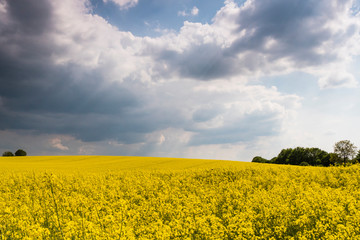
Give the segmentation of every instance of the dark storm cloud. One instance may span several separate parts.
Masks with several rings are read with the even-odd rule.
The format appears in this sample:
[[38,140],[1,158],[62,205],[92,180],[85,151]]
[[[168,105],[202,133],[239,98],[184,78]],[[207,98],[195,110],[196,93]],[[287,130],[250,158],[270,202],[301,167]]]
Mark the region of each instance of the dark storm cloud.
[[[95,74],[83,76],[83,80],[75,82],[71,78],[71,72],[65,68],[44,69],[38,77],[37,74],[21,77],[22,74],[13,78],[7,83],[5,87],[0,90],[0,93],[3,98],[3,106],[14,111],[20,111],[42,113],[72,113],[85,114],[89,113],[106,114],[120,114],[125,112],[129,108],[138,107],[139,102],[131,91],[115,83],[107,85],[103,85],[98,80],[102,76]],[[1,78],[4,83],[6,79]]]
[[51,38],[50,40],[48,34],[52,29],[53,25],[52,10],[49,1],[43,0],[13,0],[5,2],[6,12],[0,22],[0,36],[1,41],[0,48],[0,69],[2,78],[10,78],[20,80],[24,77],[18,78],[21,75],[30,77],[32,76],[37,77],[42,71],[40,67],[44,68],[48,67],[49,58],[55,49]]
[[66,81],[55,83],[46,88],[40,86],[35,84],[27,88],[28,92],[24,92],[16,97],[2,95],[2,105],[0,108],[0,129],[12,129],[31,130],[35,133],[60,134],[67,134],[87,142],[92,141],[99,141],[109,139],[113,139],[123,143],[136,143],[144,141],[145,135],[156,130],[178,125],[181,118],[175,110],[171,109],[153,109],[139,96],[134,95],[130,90],[115,84],[105,87],[100,84],[88,80],[81,83],[74,84]]
[[[284,57],[289,57],[299,64],[311,65],[333,60],[336,57],[326,54],[320,54],[313,51],[326,41],[334,37],[334,33],[332,29],[325,25],[336,16],[337,11],[342,11],[342,3],[338,2],[341,6],[331,7],[328,1],[296,0],[289,1],[279,0],[267,0],[263,1],[253,1],[252,7],[244,8],[240,11],[238,18],[236,20],[238,27],[237,32],[245,31],[250,32],[246,36],[235,41],[229,49],[229,52],[236,53],[247,51],[258,51],[268,55],[272,59],[276,59]],[[271,39],[277,41],[277,44],[267,49],[266,44]]]
[[20,30],[27,34],[42,34],[43,32],[48,30],[52,23],[51,13],[52,9],[50,2],[46,0],[7,0],[7,6],[8,12],[11,18],[14,22],[12,27],[16,27],[16,30]]
[[[35,54],[27,58],[23,56],[12,56],[4,51],[5,46],[0,46],[0,52],[4,52],[0,57],[0,80],[1,84],[0,93],[2,100],[3,107],[13,112],[44,113],[88,113],[119,114],[124,112],[128,108],[134,107],[138,104],[138,100],[128,89],[121,87],[117,84],[103,85],[99,80],[103,76],[95,71],[90,71],[82,76],[83,79],[79,81],[74,81],[73,77],[74,73],[74,66],[54,66],[48,58],[41,57],[37,58]],[[25,44],[18,47],[25,48],[32,46]]]
[[12,0],[7,2],[7,16],[10,21],[0,23],[0,32],[2,44],[0,46],[0,129],[30,130],[35,134],[65,134],[73,136],[83,141],[97,141],[112,139],[125,143],[135,143],[144,141],[145,135],[160,128],[165,128],[175,123],[178,114],[171,109],[157,109],[148,105],[149,101],[142,93],[147,90],[146,86],[140,85],[130,79],[126,82],[108,82],[104,76],[104,70],[100,68],[90,69],[80,65],[72,64],[57,65],[53,63],[52,54],[61,50],[62,46],[55,45],[52,36],[52,25],[56,23],[52,16],[53,10],[49,1],[28,1]]
[[[36,1],[21,2],[9,0],[7,6],[8,22],[0,22],[0,130],[25,130],[34,134],[55,134],[70,135],[85,142],[112,140],[127,144],[145,142],[147,135],[157,131],[171,128],[189,131],[196,134],[190,141],[190,145],[218,144],[245,141],[260,136],[277,134],[277,127],[280,121],[274,117],[279,112],[267,115],[250,115],[233,122],[232,116],[225,120],[224,126],[215,128],[203,129],[196,127],[197,124],[206,124],[225,111],[222,106],[239,99],[238,93],[220,95],[215,99],[211,92],[206,90],[202,93],[192,91],[198,82],[193,81],[184,87],[182,80],[158,84],[151,81],[151,67],[158,61],[170,67],[158,75],[161,80],[165,79],[164,73],[172,76],[175,71],[181,76],[204,80],[222,78],[240,71],[245,66],[238,66],[235,57],[214,43],[192,45],[180,53],[162,49],[150,55],[157,61],[148,63],[146,58],[131,55],[137,50],[121,48],[114,39],[108,46],[105,40],[97,38],[99,34],[90,34],[104,27],[104,21],[94,18],[92,23],[78,21],[81,26],[76,26],[68,36],[66,31],[55,30],[59,23],[68,19],[55,19],[50,2]],[[92,49],[104,61],[90,66],[85,63],[93,61]],[[258,61],[248,56],[246,68],[256,68]],[[198,108],[204,104],[204,99],[209,102],[220,102],[212,107]],[[114,33],[114,37],[121,38],[113,27],[107,34]],[[55,63],[57,54],[63,50],[65,55],[59,54],[61,63]],[[133,58],[139,57],[144,66],[126,57]],[[125,77],[118,69],[129,71]],[[145,80],[140,78],[142,71],[146,75]],[[124,61],[116,54],[124,54]],[[24,7],[33,12],[27,14]],[[197,109],[192,116],[191,109]]]
[[151,100],[141,95],[146,90],[135,84],[129,83],[104,83],[101,72],[91,71],[82,74],[81,79],[73,80],[73,67],[60,67],[45,63],[25,65],[21,60],[14,59],[0,65],[5,69],[0,76],[1,87],[0,90],[1,101],[0,112],[0,129],[14,129],[31,130],[35,133],[69,134],[83,141],[97,141],[112,139],[125,143],[135,143],[144,141],[144,137],[147,133],[176,124],[177,119],[181,119],[174,109],[153,109],[148,104]]

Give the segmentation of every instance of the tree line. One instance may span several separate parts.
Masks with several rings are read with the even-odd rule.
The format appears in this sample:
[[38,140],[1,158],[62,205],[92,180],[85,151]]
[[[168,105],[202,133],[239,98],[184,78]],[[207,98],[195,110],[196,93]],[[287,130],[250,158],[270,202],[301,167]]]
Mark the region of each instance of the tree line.
[[18,149],[15,153],[15,154],[10,151],[5,151],[2,155],[3,157],[18,156],[25,156],[27,155],[26,151],[22,150],[23,149]]
[[334,146],[334,152],[330,153],[327,152],[318,148],[308,148],[300,147],[283,149],[277,156],[269,160],[261,157],[257,156],[253,158],[252,162],[264,163],[283,164],[295,165],[308,166],[315,166],[348,165],[360,162],[360,151],[357,151],[357,147],[352,143],[348,140],[343,140],[338,142]]

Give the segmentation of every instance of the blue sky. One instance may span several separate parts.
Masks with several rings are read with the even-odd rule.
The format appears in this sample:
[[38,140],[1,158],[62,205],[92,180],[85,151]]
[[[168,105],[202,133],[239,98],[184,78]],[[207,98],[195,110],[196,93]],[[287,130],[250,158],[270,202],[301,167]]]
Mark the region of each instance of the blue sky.
[[31,155],[125,155],[223,159],[249,161],[258,155],[268,158],[276,156],[284,147],[317,147],[331,152],[335,142],[346,139],[360,147],[359,129],[360,115],[360,26],[359,1],[345,0],[249,0],[245,1],[153,0],[64,0],[0,0],[0,151],[24,149]]
[[[168,1],[163,0],[151,1],[139,1],[136,6],[125,9],[123,9],[114,2],[106,2],[95,0],[91,1],[93,13],[97,14],[105,19],[110,23],[118,27],[122,31],[128,31],[137,36],[160,36],[161,34],[160,30],[166,30],[179,31],[185,20],[206,23],[210,23],[218,10],[224,5],[223,1],[193,1],[189,0],[181,1],[172,0]],[[202,9],[196,14],[192,13],[193,8]]]

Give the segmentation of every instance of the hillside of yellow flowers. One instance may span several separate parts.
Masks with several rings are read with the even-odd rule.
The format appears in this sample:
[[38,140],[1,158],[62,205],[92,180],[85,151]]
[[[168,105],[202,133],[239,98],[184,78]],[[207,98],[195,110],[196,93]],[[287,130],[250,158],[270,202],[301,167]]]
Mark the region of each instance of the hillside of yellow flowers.
[[308,167],[208,160],[159,158],[125,157],[67,156],[69,157],[32,157],[0,158],[0,239],[360,239],[360,165],[348,167]]

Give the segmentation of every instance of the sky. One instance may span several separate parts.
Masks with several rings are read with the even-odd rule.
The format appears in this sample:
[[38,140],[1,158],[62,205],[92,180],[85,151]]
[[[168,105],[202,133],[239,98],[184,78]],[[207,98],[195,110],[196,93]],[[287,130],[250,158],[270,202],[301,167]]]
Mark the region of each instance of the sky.
[[24,149],[30,155],[119,155],[216,159],[250,161],[257,155],[270,159],[285,148],[304,147],[316,147],[331,152],[336,141],[349,140],[360,148],[360,0],[228,0],[224,1],[173,0],[0,0],[0,152]]

